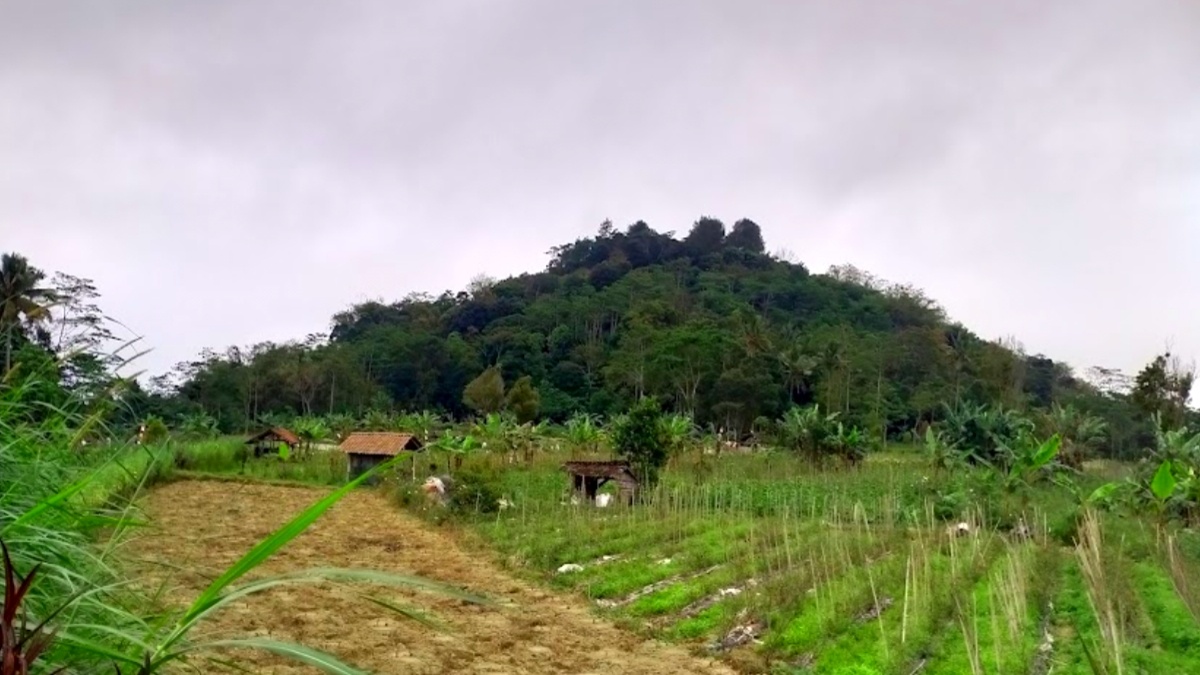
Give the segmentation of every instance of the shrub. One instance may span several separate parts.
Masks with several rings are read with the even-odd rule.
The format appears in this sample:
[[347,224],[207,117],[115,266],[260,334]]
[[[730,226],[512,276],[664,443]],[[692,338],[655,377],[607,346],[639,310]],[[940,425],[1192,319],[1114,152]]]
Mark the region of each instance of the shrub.
[[502,494],[499,480],[495,475],[475,469],[464,469],[454,475],[449,504],[451,510],[458,514],[481,513],[495,513],[499,508],[499,500]]
[[612,435],[613,446],[618,455],[630,461],[639,480],[648,488],[657,484],[659,472],[667,462],[670,443],[662,421],[662,413],[658,402],[653,398],[645,398],[637,403],[627,414],[614,424]]

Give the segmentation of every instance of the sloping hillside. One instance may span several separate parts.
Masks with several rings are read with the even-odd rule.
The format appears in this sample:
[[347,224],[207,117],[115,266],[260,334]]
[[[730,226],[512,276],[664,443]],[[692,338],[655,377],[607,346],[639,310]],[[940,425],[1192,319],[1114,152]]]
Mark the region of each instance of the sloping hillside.
[[913,287],[885,283],[849,266],[814,275],[804,265],[768,255],[758,224],[741,219],[729,230],[718,220],[702,217],[682,240],[638,222],[621,232],[606,222],[595,236],[554,248],[546,270],[503,280],[476,279],[466,291],[437,296],[411,295],[392,303],[366,302],[334,316],[329,338],[212,353],[180,372],[176,405],[204,409],[228,429],[265,414],[361,413],[372,406],[464,414],[463,388],[486,367],[498,363],[507,384],[527,375],[540,394],[541,415],[558,420],[580,410],[602,415],[619,411],[640,394],[652,394],[700,422],[747,432],[759,418],[775,418],[791,405],[816,403],[873,432],[900,433],[960,402],[1042,408],[1068,400],[1113,416],[1112,402],[1074,378],[1064,365],[981,339],[947,318],[938,304]]

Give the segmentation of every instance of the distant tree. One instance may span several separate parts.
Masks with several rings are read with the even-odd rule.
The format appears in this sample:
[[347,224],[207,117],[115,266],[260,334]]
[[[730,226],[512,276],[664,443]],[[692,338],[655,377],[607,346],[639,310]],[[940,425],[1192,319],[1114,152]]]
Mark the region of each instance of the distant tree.
[[463,392],[463,402],[473,410],[481,414],[490,414],[498,412],[503,408],[505,401],[505,386],[499,365],[493,365],[485,370],[477,377],[467,384]]
[[534,388],[532,378],[528,376],[523,376],[517,380],[509,390],[506,399],[507,408],[516,418],[519,425],[534,421],[538,417],[540,401],[538,391]]
[[659,404],[653,397],[647,397],[637,402],[631,410],[615,424],[612,430],[612,444],[617,455],[630,461],[639,480],[646,487],[651,487],[658,483],[659,473],[669,458],[670,442]]
[[1195,377],[1194,370],[1183,366],[1177,357],[1168,352],[1156,357],[1136,376],[1131,396],[1134,405],[1147,415],[1153,417],[1157,416],[1164,428],[1171,429],[1182,426],[1187,414],[1187,406]]
[[750,219],[742,219],[737,221],[724,241],[726,246],[740,248],[757,253],[762,253],[766,250],[760,227]]
[[720,250],[725,238],[725,225],[719,220],[708,217],[702,217],[695,224],[683,242],[684,250],[695,259]]
[[54,301],[54,293],[52,289],[40,285],[45,278],[45,273],[30,264],[23,255],[8,253],[0,257],[0,329],[3,333],[5,344],[4,373],[12,368],[12,356],[15,346],[26,337],[24,329],[25,324],[41,322],[48,317],[50,304]]

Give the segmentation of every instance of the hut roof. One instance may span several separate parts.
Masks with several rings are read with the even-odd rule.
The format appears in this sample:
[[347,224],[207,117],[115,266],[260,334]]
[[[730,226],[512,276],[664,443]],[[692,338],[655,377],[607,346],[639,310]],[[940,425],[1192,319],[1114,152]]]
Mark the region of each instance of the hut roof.
[[575,460],[564,463],[563,468],[571,474],[590,477],[600,477],[615,478],[623,476],[635,477],[630,462],[624,460]]
[[257,434],[247,439],[246,443],[252,443],[273,438],[280,440],[290,445],[297,445],[301,442],[298,436],[288,429],[281,427],[273,427],[264,430]]
[[342,451],[349,454],[394,456],[405,450],[420,450],[423,444],[412,434],[395,432],[352,432],[339,446]]

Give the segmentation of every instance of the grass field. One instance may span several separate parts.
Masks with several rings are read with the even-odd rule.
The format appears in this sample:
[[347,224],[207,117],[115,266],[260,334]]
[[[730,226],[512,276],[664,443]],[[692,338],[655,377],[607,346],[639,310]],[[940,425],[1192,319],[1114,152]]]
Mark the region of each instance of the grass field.
[[[915,450],[905,447],[873,455],[859,468],[816,470],[797,458],[778,453],[705,455],[695,452],[676,457],[646,505],[603,508],[569,503],[559,455],[540,453],[528,464],[482,453],[469,458],[458,475],[480,477],[514,506],[505,510],[481,509],[452,517],[414,497],[410,466],[384,485],[398,505],[476,541],[480,556],[491,557],[517,576],[587,599],[600,614],[633,630],[719,656],[743,672],[872,674],[877,673],[1200,673],[1200,536],[1117,513],[1086,514],[1062,487],[1041,483],[1023,497],[962,492],[962,475],[934,472]],[[181,445],[174,452],[176,470],[242,481],[286,481],[327,486],[344,482],[345,464],[339,455],[317,452],[283,461],[273,457],[241,462],[236,440]],[[1086,488],[1125,471],[1119,464],[1094,465],[1080,481]],[[424,455],[416,466],[446,465],[444,456]],[[1027,505],[1027,532],[1018,527],[1021,506]],[[961,519],[971,524],[966,536],[952,530]],[[557,572],[563,565],[579,565],[577,571]]]
[[[514,509],[474,517],[471,527],[509,566],[590,598],[601,612],[641,631],[726,654],[745,671],[830,673],[987,673],[1200,672],[1200,596],[1200,541],[1189,531],[1167,536],[1141,520],[1106,513],[1086,521],[1064,489],[1039,485],[1029,497],[1028,533],[1012,529],[1016,500],[963,499],[961,513],[949,514],[937,498],[956,478],[933,475],[921,457],[904,451],[872,456],[859,470],[815,471],[799,460],[775,454],[686,457],[677,461],[649,504],[629,509],[564,505],[565,479],[553,457],[519,468],[491,458],[479,464],[497,477]],[[972,523],[965,537],[946,531],[948,514]],[[560,565],[582,565],[582,571],[558,573]],[[1120,471],[1109,465],[1095,473]]]

